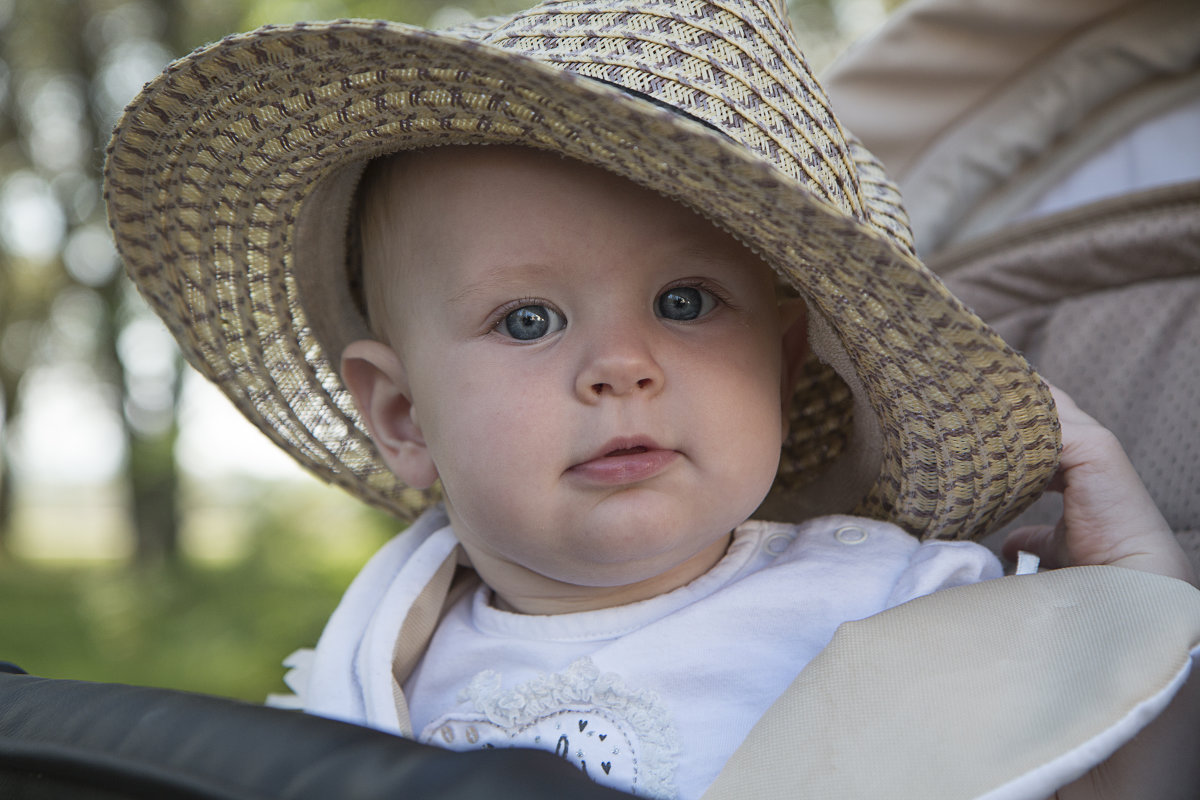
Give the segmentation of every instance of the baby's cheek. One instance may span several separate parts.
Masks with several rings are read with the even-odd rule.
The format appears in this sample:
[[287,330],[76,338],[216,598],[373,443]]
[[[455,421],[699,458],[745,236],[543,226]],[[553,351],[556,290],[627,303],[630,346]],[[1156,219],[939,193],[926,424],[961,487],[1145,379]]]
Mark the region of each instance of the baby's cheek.
[[526,482],[536,481],[536,469],[547,467],[552,458],[550,438],[546,426],[537,425],[537,414],[515,413],[513,409],[493,408],[489,409],[463,408],[455,420],[449,421],[444,430],[447,442],[437,447],[448,468],[441,473],[448,490],[484,496],[488,502],[499,502]]
[[724,456],[731,480],[740,485],[754,508],[770,488],[777,470],[784,434],[783,430],[784,420],[777,388],[760,381],[759,391],[742,395],[741,400],[725,407],[724,419],[714,423],[724,425],[727,432]]

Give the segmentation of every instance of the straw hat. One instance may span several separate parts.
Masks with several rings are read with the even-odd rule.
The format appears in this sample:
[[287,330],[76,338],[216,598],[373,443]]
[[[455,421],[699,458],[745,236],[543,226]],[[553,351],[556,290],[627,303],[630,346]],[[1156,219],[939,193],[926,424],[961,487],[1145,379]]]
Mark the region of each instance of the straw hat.
[[809,304],[814,357],[792,410],[793,425],[765,513],[784,518],[848,511],[891,520],[922,536],[976,538],[1014,516],[1045,487],[1057,463],[1058,427],[1046,387],[1023,359],[949,293],[913,255],[911,235],[896,191],[872,156],[843,131],[798,50],[781,0],[563,0],[457,31],[437,32],[386,22],[349,21],[264,28],[202,48],[170,65],[128,108],[110,143],[105,178],[110,224],[133,281],[179,341],[187,359],[222,389],[248,418],[310,471],[401,517],[409,517],[426,499],[398,482],[377,456],[335,367],[345,343],[369,335],[347,249],[346,224],[359,175],[365,162],[392,151],[438,145],[504,143],[541,148],[605,168],[691,207],[759,253]]

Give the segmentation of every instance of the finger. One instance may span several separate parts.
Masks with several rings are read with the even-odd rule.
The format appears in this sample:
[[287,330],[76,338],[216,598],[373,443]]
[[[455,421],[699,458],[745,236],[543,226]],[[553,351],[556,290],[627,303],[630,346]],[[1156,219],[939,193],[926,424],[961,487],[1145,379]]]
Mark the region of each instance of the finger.
[[1097,420],[1081,410],[1067,393],[1051,385],[1062,429],[1062,451],[1058,470],[1049,488],[1067,495],[1067,524],[1098,535],[1127,536],[1150,530],[1167,529],[1161,515],[1116,436]]
[[1015,562],[1020,551],[1032,553],[1038,557],[1043,567],[1056,568],[1070,565],[1064,542],[1060,522],[1060,526],[1040,525],[1023,526],[1013,530],[1006,538],[1002,545],[1002,554],[1007,560]]
[[1104,428],[1103,424],[1083,410],[1079,406],[1069,394],[1055,385],[1047,384],[1055,404],[1057,416],[1062,424],[1073,426],[1094,426]]

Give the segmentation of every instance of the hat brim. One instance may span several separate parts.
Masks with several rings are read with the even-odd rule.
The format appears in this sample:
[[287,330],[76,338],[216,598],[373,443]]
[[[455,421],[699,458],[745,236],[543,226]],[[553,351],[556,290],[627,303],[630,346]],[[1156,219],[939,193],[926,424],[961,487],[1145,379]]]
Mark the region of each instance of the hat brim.
[[[110,224],[131,277],[182,345],[186,358],[225,392],[244,414],[310,471],[404,518],[423,500],[399,482],[378,458],[336,369],[344,344],[370,335],[346,278],[346,231],[356,179],[364,163],[389,152],[440,145],[515,144],[545,149],[604,168],[687,205],[745,243],[807,300],[814,320],[814,347],[854,392],[855,432],[837,432],[849,445],[811,481],[780,481],[771,508],[789,516],[849,511],[890,520],[921,536],[977,538],[1015,515],[1043,489],[1058,462],[1058,431],[1048,390],[1027,363],[943,287],[931,272],[877,229],[824,203],[764,159],[702,124],[606,85],[479,42],[393,23],[344,21],[266,29],[224,40],[176,62],[129,107],[110,144],[106,178]],[[794,435],[785,449],[781,473],[808,457]],[[827,389],[819,387],[797,403],[813,405]]]

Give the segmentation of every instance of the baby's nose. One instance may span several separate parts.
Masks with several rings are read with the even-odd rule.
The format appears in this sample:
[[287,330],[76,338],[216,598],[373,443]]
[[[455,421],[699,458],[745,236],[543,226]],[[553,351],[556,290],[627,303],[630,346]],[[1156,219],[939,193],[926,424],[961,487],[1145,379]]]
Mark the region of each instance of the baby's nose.
[[608,393],[617,394],[624,394],[632,391],[635,389],[647,389],[652,387],[655,383],[654,379],[648,378],[643,378],[632,382],[627,386],[625,382],[606,383],[602,382],[592,384],[590,388],[593,393],[598,396]]
[[595,402],[606,396],[618,397],[632,394],[649,395],[660,391],[664,382],[664,374],[646,342],[634,337],[622,337],[619,341],[609,342],[593,350],[577,377],[576,391],[583,402]]

